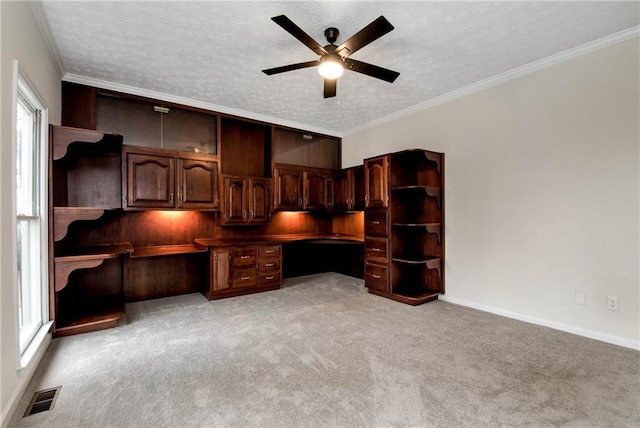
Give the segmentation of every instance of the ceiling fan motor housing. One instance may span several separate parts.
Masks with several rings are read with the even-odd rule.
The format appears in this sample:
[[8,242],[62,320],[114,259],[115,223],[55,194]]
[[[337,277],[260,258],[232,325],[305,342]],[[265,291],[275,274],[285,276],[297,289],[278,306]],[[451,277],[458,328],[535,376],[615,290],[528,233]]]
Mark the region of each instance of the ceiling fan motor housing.
[[338,38],[339,34],[339,30],[334,27],[330,27],[326,29],[324,33],[327,40],[330,44],[334,44],[334,43]]

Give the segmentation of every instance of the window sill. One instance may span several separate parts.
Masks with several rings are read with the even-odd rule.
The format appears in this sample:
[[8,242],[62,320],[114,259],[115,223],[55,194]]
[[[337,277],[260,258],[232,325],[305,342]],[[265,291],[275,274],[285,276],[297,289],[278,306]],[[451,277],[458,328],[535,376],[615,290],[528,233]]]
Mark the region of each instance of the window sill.
[[43,343],[48,339],[50,341],[52,337],[48,334],[54,321],[50,321],[42,325],[31,342],[27,347],[20,357],[18,370],[26,369],[31,362]]

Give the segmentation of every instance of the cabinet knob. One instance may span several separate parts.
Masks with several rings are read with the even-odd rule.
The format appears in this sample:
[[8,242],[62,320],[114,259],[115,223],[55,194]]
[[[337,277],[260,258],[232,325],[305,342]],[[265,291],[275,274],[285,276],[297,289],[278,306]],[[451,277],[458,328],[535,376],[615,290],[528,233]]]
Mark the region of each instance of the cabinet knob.
[[243,218],[246,218],[247,216],[247,211],[245,210],[243,210]]
[[298,205],[302,205],[302,198],[299,198],[299,200]]
[[174,194],[172,193],[170,193],[170,202],[173,203],[174,203]]
[[183,195],[181,194],[179,194],[179,202],[181,203],[185,202],[183,200]]
[[254,211],[252,210],[250,210],[250,218],[254,218]]

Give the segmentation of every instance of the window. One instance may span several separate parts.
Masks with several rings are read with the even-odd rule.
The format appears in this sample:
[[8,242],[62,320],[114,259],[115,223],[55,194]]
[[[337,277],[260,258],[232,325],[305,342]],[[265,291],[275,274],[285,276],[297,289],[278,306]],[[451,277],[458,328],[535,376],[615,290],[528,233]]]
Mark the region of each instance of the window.
[[21,358],[48,321],[46,264],[47,248],[46,219],[43,215],[43,209],[46,205],[45,180],[45,130],[43,120],[44,107],[26,80],[18,76],[15,117],[15,198],[16,220],[16,250],[17,272],[16,278],[19,334],[19,347]]

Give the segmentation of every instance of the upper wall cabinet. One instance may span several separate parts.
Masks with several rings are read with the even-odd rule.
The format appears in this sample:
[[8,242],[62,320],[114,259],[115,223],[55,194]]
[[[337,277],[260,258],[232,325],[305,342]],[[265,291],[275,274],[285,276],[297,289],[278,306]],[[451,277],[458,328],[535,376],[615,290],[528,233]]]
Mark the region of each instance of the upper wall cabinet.
[[203,154],[217,154],[217,117],[213,115],[179,108],[171,107],[161,104],[122,98],[114,96],[98,95],[97,100],[97,128],[112,130],[124,136],[126,144]]
[[278,163],[316,168],[334,169],[340,169],[341,165],[341,140],[338,138],[307,132],[276,127],[274,130],[274,162]]
[[211,112],[111,91],[66,82],[62,82],[62,125],[114,132],[124,136],[124,144],[155,148],[160,148],[202,154],[217,154],[219,118]]
[[343,211],[364,210],[365,206],[365,189],[364,166],[353,167],[333,172],[332,182],[333,210],[338,212]]
[[128,209],[169,209],[173,208],[186,209],[213,210],[219,209],[218,185],[218,166],[216,158],[211,156],[174,151],[154,149],[148,149],[132,146],[125,146],[123,152],[123,208]]

